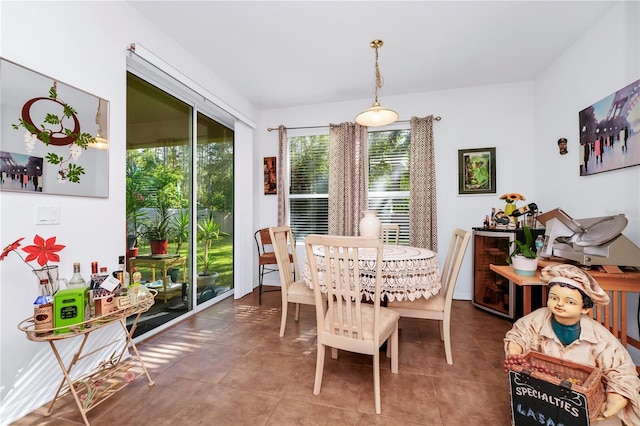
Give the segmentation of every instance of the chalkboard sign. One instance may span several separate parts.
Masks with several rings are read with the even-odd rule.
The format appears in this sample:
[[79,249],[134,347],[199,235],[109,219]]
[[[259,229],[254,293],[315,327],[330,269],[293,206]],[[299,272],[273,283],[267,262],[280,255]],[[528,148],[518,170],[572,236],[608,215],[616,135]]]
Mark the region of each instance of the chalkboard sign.
[[512,414],[514,426],[590,426],[586,396],[580,393],[516,371],[509,371]]

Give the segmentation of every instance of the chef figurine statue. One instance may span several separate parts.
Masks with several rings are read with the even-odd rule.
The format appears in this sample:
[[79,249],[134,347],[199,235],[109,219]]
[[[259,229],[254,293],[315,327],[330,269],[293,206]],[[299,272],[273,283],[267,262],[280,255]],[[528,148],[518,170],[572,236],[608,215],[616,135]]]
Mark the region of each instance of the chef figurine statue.
[[[609,297],[589,274],[574,265],[559,264],[545,267],[541,272],[541,280],[548,284],[548,294],[547,305],[517,320],[505,336],[504,347],[506,355],[520,355],[530,350],[578,363],[596,367],[602,370],[606,397],[602,407],[602,411],[594,425],[601,426],[623,425],[630,426],[640,425],[640,383],[633,360],[627,350],[609,330],[587,315],[594,304],[605,305],[609,303]],[[505,359],[505,369],[510,363]]]

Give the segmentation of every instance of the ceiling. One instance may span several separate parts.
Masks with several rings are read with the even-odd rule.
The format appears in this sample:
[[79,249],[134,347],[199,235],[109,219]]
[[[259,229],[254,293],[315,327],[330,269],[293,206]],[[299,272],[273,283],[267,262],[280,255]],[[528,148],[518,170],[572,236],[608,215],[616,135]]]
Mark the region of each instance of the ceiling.
[[385,82],[379,94],[381,104],[387,96],[532,80],[542,72],[617,2],[609,1],[288,1],[129,1],[131,5],[259,109],[265,109],[360,99],[373,99],[375,50],[368,46],[373,39],[383,39],[384,45],[379,52],[380,70]]

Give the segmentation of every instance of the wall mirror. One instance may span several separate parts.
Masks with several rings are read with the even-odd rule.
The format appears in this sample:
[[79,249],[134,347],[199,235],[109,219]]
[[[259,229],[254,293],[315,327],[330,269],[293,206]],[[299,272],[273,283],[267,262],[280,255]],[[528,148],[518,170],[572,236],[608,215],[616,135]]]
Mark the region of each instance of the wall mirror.
[[109,102],[105,100],[4,59],[0,58],[0,165],[1,175],[0,190],[36,194],[51,194],[96,197],[108,197],[108,144]]

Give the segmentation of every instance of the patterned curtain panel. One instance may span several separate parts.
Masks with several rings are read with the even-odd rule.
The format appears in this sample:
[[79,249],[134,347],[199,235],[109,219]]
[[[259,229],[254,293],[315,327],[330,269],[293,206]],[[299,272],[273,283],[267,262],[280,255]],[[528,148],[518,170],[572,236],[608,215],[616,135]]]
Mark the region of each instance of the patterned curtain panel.
[[278,127],[279,137],[279,144],[277,164],[278,172],[277,180],[278,214],[278,226],[287,226],[287,219],[288,195],[287,191],[288,185],[284,185],[288,182],[288,143],[287,130],[285,126],[281,125]]
[[330,235],[353,236],[358,235],[359,231],[358,227],[361,216],[361,212],[368,209],[368,151],[367,147],[368,139],[367,127],[351,123],[342,123],[338,125],[330,125],[329,136],[329,183],[328,206],[328,229]]
[[437,249],[437,219],[436,196],[435,157],[433,130],[433,115],[423,118],[411,117],[411,147],[410,170],[410,245],[435,250]]

